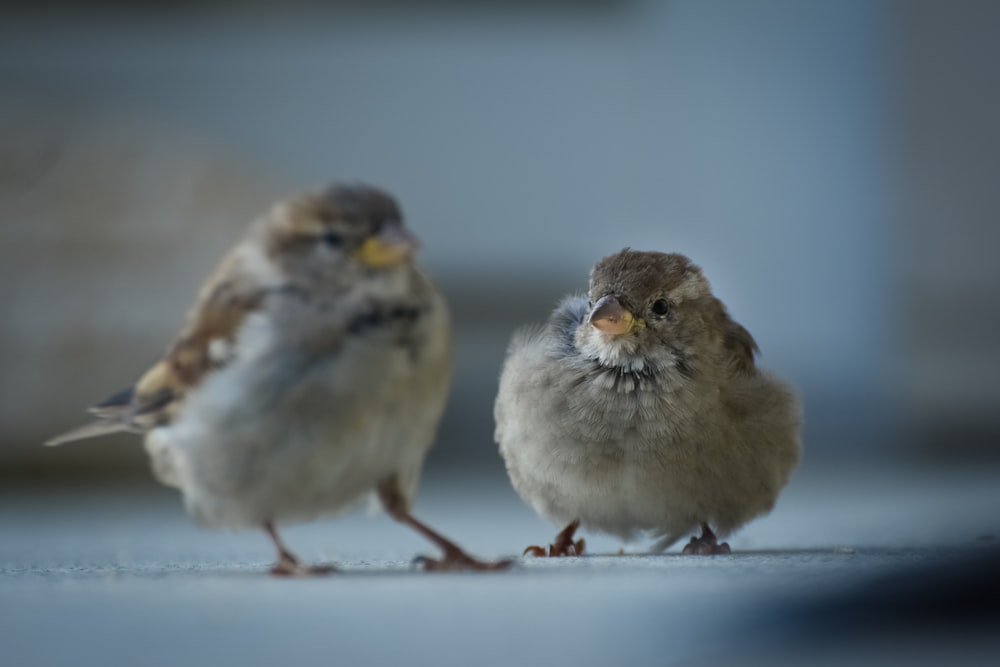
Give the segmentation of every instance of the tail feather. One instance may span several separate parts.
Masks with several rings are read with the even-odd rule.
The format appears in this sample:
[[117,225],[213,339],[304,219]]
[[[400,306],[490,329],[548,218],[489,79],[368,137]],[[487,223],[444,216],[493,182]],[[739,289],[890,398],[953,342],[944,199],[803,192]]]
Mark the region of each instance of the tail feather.
[[73,441],[124,431],[135,431],[128,424],[118,421],[110,421],[102,420],[92,422],[83,426],[76,428],[50,439],[43,444],[46,446],[58,446]]
[[126,413],[130,406],[135,395],[135,388],[131,386],[114,394],[96,405],[89,408],[90,412],[100,419],[113,419]]

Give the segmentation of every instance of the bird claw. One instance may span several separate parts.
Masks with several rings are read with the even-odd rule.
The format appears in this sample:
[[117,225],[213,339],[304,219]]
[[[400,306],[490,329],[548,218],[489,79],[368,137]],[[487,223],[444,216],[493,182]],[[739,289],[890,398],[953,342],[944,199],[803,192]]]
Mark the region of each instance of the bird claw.
[[328,565],[302,565],[297,562],[291,561],[278,561],[269,571],[272,576],[302,578],[316,576],[325,576],[333,573],[337,571],[335,567]]
[[499,571],[508,569],[513,563],[509,560],[504,560],[492,562],[480,561],[460,550],[450,551],[445,552],[444,558],[436,559],[421,555],[416,557],[413,561],[413,565],[421,567],[426,571]]
[[728,543],[724,542],[720,544],[701,542],[693,538],[683,549],[681,554],[690,555],[726,555],[731,554],[731,549]]
[[262,527],[276,548],[278,559],[269,571],[272,576],[289,577],[297,577],[297,578],[328,575],[336,571],[336,568],[330,565],[302,565],[297,557],[285,547],[277,532],[273,522],[267,520]]
[[529,546],[522,552],[522,556],[529,555],[536,557],[567,557],[582,556],[585,550],[585,540],[581,538],[574,541],[573,539],[575,532],[579,526],[579,520],[574,520],[563,529],[557,536],[554,542],[548,546],[548,550],[536,545]]
[[692,537],[689,542],[682,550],[682,554],[689,555],[726,555],[731,554],[731,550],[730,545],[726,542],[718,543],[715,534],[705,525],[701,536],[697,537]]
[[585,549],[585,541],[583,537],[574,542],[572,541],[561,542],[557,540],[557,542],[549,545],[547,549],[536,545],[529,546],[522,552],[522,556],[543,557],[570,557],[583,556]]

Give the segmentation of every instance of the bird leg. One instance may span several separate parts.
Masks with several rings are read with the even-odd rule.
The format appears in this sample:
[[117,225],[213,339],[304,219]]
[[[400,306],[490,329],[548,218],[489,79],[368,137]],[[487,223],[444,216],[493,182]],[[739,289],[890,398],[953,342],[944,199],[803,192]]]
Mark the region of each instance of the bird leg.
[[688,544],[684,547],[682,553],[688,555],[719,555],[730,554],[731,550],[729,544],[725,542],[718,544],[716,536],[706,523],[702,523],[702,533],[700,537],[692,537]]
[[398,481],[394,476],[380,482],[377,488],[379,498],[387,512],[393,519],[412,528],[439,547],[443,552],[443,558],[435,559],[420,555],[415,561],[422,564],[426,571],[451,571],[466,570],[483,571],[504,570],[510,567],[511,561],[507,560],[492,562],[481,561],[467,554],[457,545],[416,518],[410,513],[407,500],[399,490]]
[[548,548],[548,552],[542,547],[533,545],[528,547],[524,550],[523,555],[531,555],[537,557],[546,557],[579,556],[583,554],[585,549],[585,541],[582,537],[574,542],[573,539],[575,532],[578,529],[580,522],[578,518],[570,523],[556,536],[555,540]]
[[317,565],[309,566],[301,564],[297,557],[289,551],[280,538],[272,522],[268,521],[264,523],[263,528],[271,540],[277,551],[278,559],[269,572],[273,575],[278,576],[300,577],[329,574],[337,570],[333,566],[325,565]]

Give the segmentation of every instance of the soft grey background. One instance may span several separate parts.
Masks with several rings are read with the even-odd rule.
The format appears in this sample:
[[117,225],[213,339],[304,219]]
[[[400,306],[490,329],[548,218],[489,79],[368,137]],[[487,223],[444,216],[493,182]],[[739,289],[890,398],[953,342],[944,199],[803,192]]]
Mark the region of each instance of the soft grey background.
[[[996,664],[997,644],[973,624],[947,625],[951,607],[925,587],[968,572],[957,592],[996,593],[996,576],[952,565],[971,544],[995,545],[1000,494],[1000,264],[995,257],[1000,241],[1000,4],[985,0],[669,0],[281,3],[194,0],[135,8],[103,3],[0,7],[0,638],[14,664],[274,664],[286,659],[337,664],[605,664],[731,662],[750,664],[921,664]],[[82,408],[131,382],[169,342],[197,286],[250,220],[278,196],[338,179],[370,181],[395,192],[422,244],[422,260],[449,296],[455,313],[459,362],[453,394],[417,507],[422,516],[482,555],[514,554],[552,532],[513,495],[492,442],[492,402],[506,341],[518,325],[543,319],[561,295],[584,287],[593,261],[624,246],[685,252],[703,266],[718,293],[761,344],[763,365],[789,378],[803,391],[806,413],[806,460],[774,512],[735,536],[733,559],[602,557],[571,563],[529,563],[496,578],[415,576],[405,562],[426,545],[389,521],[359,517],[292,530],[289,541],[309,559],[339,561],[350,573],[318,584],[272,581],[260,575],[270,554],[261,535],[213,535],[189,526],[173,493],[154,486],[136,439],[124,435],[50,451],[37,443],[85,418]],[[802,600],[825,606],[837,591],[853,592],[874,623],[867,633],[797,635]],[[948,630],[933,633],[873,593],[872,579],[920,566],[938,567],[907,580]],[[588,534],[596,553],[614,554],[617,542]]]

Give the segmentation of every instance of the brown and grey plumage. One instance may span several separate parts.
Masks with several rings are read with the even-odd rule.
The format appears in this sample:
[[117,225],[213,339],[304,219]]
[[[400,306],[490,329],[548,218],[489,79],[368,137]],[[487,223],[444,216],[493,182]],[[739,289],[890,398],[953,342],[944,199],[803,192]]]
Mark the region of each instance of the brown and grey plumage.
[[592,270],[588,296],[569,297],[558,306],[543,327],[519,331],[511,341],[495,405],[496,438],[513,485],[524,500],[543,516],[566,527],[548,551],[552,556],[579,553],[584,544],[572,541],[577,524],[630,539],[643,532],[658,538],[653,550],[661,551],[699,527],[704,532],[685,548],[688,553],[728,553],[728,546],[716,543],[715,532],[723,536],[771,509],[798,458],[800,412],[796,397],[786,384],[756,367],[757,344],[748,331],[731,319],[724,305],[714,296],[700,269],[682,255],[625,250],[602,259]]
[[118,430],[142,432],[157,478],[182,490],[187,508],[199,523],[211,526],[264,528],[279,550],[275,574],[303,574],[330,569],[302,567],[278,539],[275,525],[308,520],[343,511],[374,490],[392,517],[411,526],[445,550],[441,561],[424,559],[429,568],[493,569],[504,565],[478,562],[415,518],[408,511],[426,453],[433,442],[451,379],[451,338],[448,311],[442,295],[412,261],[415,243],[392,196],[373,187],[339,185],[281,201],[251,226],[245,238],[225,257],[200,291],[182,329],[163,357],[132,386],[90,409],[98,421],[50,440],[50,445]]

